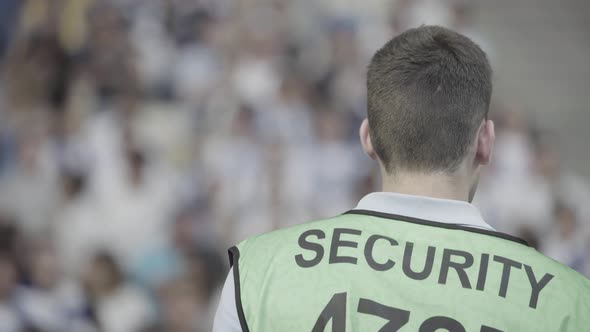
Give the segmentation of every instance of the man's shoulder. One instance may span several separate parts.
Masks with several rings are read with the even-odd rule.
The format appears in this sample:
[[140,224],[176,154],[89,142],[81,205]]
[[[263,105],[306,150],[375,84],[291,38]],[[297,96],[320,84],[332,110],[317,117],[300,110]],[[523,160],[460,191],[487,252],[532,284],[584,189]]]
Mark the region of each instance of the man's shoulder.
[[[551,277],[547,280],[552,286],[553,291],[552,296],[554,301],[558,302],[562,301],[564,303],[569,302],[578,312],[590,312],[590,279],[577,271],[547,256],[542,253],[530,248],[522,258],[523,264],[530,265],[526,270],[537,269],[542,271]],[[529,280],[539,284],[543,280],[536,280],[534,276],[528,275]],[[590,316],[578,317],[590,323]]]
[[585,298],[589,301],[588,304],[590,308],[590,281],[587,277],[575,270],[539,252],[540,259],[546,264],[544,265],[551,267],[552,269],[560,272],[560,276],[565,280],[564,284],[568,285],[570,289],[576,290],[576,292],[582,291]]
[[298,234],[307,230],[311,229],[329,227],[334,223],[346,218],[347,214],[342,214],[331,217],[322,219],[314,220],[302,223],[281,228],[245,239],[240,244],[247,242],[260,242],[273,241],[278,239],[282,239],[286,237],[290,237],[294,234]]
[[268,246],[271,245],[283,246],[285,240],[289,238],[298,237],[303,232],[314,229],[320,229],[328,227],[346,218],[347,215],[341,214],[328,218],[315,220],[282,228],[248,238],[240,242],[237,246],[239,248],[256,244],[257,245],[264,245]]

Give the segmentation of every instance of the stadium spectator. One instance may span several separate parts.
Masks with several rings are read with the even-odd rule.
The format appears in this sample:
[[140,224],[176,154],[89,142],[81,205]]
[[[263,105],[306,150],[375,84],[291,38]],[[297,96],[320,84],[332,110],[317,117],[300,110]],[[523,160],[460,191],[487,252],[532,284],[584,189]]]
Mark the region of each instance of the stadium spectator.
[[17,285],[17,273],[15,263],[11,257],[5,253],[0,254],[0,329],[9,332],[20,332],[25,327],[25,323],[20,316],[16,299]]
[[91,308],[98,327],[101,331],[110,332],[119,332],[136,331],[148,323],[153,320],[153,313],[148,299],[138,286],[131,284],[125,277],[114,257],[107,253],[99,253],[90,260],[88,269],[85,274],[84,281],[85,285],[91,304]]
[[49,332],[75,332],[95,331],[93,325],[86,315],[88,306],[78,285],[74,279],[63,277],[56,253],[51,246],[39,243],[37,248],[33,248],[30,257],[29,269],[30,282],[18,292],[18,308],[28,328]]

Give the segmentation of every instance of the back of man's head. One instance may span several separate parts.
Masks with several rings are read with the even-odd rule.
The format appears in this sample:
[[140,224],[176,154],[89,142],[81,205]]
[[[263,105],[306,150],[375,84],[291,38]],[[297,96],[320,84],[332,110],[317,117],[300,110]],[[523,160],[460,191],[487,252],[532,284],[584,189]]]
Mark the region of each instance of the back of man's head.
[[454,172],[464,159],[482,121],[487,116],[492,92],[491,67],[484,52],[468,38],[445,28],[434,26],[425,26],[408,30],[394,38],[376,53],[370,63],[367,76],[368,104],[368,118],[372,143],[377,155],[389,173],[401,170],[424,172]]

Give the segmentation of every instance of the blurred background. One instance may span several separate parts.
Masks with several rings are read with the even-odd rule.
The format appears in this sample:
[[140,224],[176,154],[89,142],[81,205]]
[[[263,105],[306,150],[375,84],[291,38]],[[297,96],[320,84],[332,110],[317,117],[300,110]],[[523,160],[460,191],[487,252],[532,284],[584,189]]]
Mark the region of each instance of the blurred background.
[[374,50],[403,30],[426,23],[448,26],[473,38],[487,52],[495,69],[495,92],[492,110],[498,133],[495,161],[485,172],[476,201],[488,223],[500,231],[523,237],[542,252],[588,276],[590,272],[590,172],[588,95],[590,84],[590,2],[583,0],[498,0],[492,1],[384,0],[0,0],[0,332],[197,332],[210,330],[218,294],[228,269],[226,248],[253,234],[345,212],[367,193],[378,189],[377,168],[361,153],[356,131],[365,113],[365,68]]

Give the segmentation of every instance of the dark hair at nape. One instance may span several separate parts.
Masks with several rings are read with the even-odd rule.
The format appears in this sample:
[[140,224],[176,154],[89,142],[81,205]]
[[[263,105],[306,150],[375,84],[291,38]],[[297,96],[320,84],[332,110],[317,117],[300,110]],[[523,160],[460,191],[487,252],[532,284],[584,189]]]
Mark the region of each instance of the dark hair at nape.
[[492,91],[492,70],[486,55],[482,49],[468,38],[454,31],[438,26],[423,26],[418,28],[407,30],[386,43],[372,58],[367,72],[367,103],[369,124],[372,141],[377,154],[390,174],[398,169],[426,172],[454,172],[462,162],[482,120],[487,117]]

